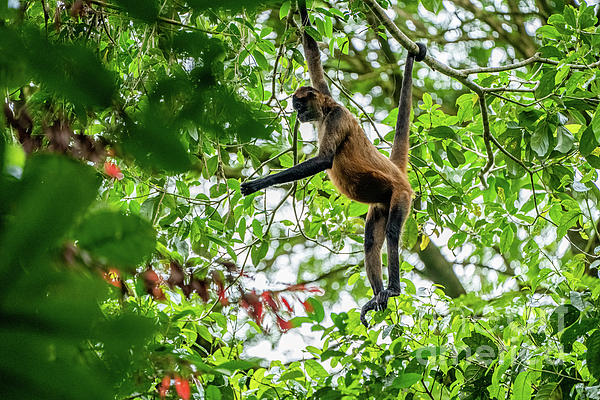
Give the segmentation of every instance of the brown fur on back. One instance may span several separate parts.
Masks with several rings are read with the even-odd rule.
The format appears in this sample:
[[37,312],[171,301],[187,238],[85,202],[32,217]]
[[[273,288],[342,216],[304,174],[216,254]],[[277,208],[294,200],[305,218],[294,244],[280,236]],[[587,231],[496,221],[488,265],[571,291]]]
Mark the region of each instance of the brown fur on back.
[[332,142],[339,143],[334,159],[332,168],[326,171],[330,178],[339,191],[354,200],[365,203],[389,203],[393,191],[404,191],[412,194],[412,190],[405,174],[400,168],[382,154],[377,149],[370,141],[354,116],[344,107],[338,104],[330,96],[324,96],[324,106],[331,111],[324,113],[324,120],[318,125],[320,146]]

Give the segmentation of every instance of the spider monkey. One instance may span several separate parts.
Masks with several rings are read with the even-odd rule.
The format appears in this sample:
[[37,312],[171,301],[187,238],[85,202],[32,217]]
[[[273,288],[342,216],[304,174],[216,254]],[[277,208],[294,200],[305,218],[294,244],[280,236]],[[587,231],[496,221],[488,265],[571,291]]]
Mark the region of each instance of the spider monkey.
[[[399,260],[398,248],[401,231],[411,207],[412,191],[407,174],[409,144],[410,114],[412,99],[412,73],[414,60],[422,61],[426,54],[426,46],[418,42],[419,54],[408,54],[406,61],[399,103],[399,108],[394,141],[389,159],[379,152],[369,140],[357,121],[348,110],[333,99],[325,79],[316,41],[304,29],[303,34],[303,46],[312,86],[302,86],[294,92],[292,102],[301,122],[312,122],[317,125],[319,149],[317,156],[281,172],[241,184],[242,194],[248,195],[269,186],[298,180],[326,170],[329,177],[340,192],[353,200],[369,204],[365,227],[365,238],[364,243],[366,272],[375,296],[362,307],[360,320],[367,327],[366,313],[371,310],[385,310],[390,297],[400,295]],[[384,288],[380,255],[384,239],[388,242],[388,287]],[[310,26],[305,0],[298,0],[303,27]]]

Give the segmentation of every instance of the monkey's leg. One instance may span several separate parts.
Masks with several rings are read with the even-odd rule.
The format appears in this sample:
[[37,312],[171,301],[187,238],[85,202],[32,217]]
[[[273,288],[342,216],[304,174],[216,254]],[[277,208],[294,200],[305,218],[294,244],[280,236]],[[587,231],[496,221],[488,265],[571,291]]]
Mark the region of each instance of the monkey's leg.
[[400,294],[399,261],[399,240],[403,225],[410,210],[411,202],[410,194],[406,193],[401,193],[397,196],[392,196],[386,229],[386,238],[388,249],[388,288],[380,292],[377,299],[377,303],[378,309],[386,309],[389,298]]
[[360,318],[363,325],[368,326],[365,316],[368,311],[377,309],[378,303],[377,301],[379,293],[383,291],[383,284],[381,268],[381,249],[385,238],[386,224],[388,213],[387,208],[381,205],[375,204],[369,207],[365,225],[365,237],[364,241],[365,257],[365,265],[368,278],[375,296],[362,307]]

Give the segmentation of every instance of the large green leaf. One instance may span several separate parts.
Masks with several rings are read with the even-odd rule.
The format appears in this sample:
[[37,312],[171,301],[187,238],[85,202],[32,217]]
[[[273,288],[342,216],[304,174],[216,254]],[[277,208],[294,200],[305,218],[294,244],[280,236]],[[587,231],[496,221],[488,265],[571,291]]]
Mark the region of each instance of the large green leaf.
[[531,376],[530,372],[526,371],[521,371],[517,376],[512,386],[512,393],[511,400],[528,400],[531,398],[533,389],[532,390]]
[[156,234],[150,223],[141,217],[134,215],[124,215],[118,212],[107,210],[101,210],[86,217],[79,228],[77,237],[79,246],[88,251],[94,256],[111,265],[126,267],[134,267],[150,257],[155,247]]
[[0,281],[12,270],[21,266],[28,267],[32,261],[40,258],[56,245],[96,197],[100,179],[92,168],[62,156],[43,154],[29,158],[25,166],[22,179],[12,187],[12,207],[9,223],[5,224],[0,232]]

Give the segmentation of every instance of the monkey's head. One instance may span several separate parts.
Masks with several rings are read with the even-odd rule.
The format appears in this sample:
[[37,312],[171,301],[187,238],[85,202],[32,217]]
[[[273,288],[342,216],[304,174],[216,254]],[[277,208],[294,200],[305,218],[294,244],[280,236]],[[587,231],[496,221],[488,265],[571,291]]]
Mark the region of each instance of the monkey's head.
[[293,107],[298,113],[298,119],[302,122],[316,121],[323,118],[323,113],[322,106],[324,103],[324,97],[322,93],[316,89],[309,86],[303,86],[296,90],[292,98]]

